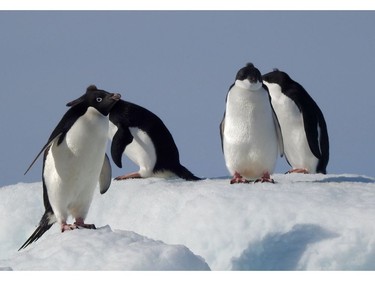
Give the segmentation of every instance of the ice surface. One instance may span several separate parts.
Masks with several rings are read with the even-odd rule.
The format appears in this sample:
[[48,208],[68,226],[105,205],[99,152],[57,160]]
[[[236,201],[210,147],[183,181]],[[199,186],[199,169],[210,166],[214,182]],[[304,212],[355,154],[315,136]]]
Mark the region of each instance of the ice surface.
[[22,183],[0,188],[0,230],[0,268],[18,270],[59,270],[80,269],[91,270],[221,270],[375,270],[375,179],[365,176],[345,174],[337,175],[285,175],[275,174],[275,184],[265,183],[230,185],[228,178],[209,179],[197,182],[186,182],[180,179],[168,180],[153,178],[113,182],[107,193],[102,195],[96,192],[86,223],[96,223],[98,230],[76,230],[60,234],[59,225],[54,225],[41,239],[20,252],[16,251],[34,230],[44,212],[41,183],[26,184]]

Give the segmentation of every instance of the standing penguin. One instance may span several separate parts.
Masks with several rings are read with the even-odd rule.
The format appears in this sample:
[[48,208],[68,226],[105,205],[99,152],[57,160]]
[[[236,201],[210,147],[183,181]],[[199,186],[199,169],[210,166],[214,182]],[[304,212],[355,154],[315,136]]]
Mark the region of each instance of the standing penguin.
[[274,69],[275,70],[263,76],[263,81],[268,87],[274,109],[278,117],[283,137],[285,155],[288,162],[293,169],[288,172],[313,173],[321,173],[326,174],[326,169],[329,158],[329,141],[326,123],[323,115],[319,107],[303,87],[298,83],[292,80],[287,73]]
[[[80,227],[87,228],[95,228],[94,224],[85,224],[84,222],[90,206],[97,183],[99,180],[100,191],[103,195],[108,189],[111,181],[111,168],[108,158],[105,153],[109,126],[109,112],[121,96],[117,94],[111,94],[92,85],[88,87],[86,93],[78,99],[67,104],[70,108],[65,114],[52,133],[47,142],[25,173],[25,175],[40,155],[44,151],[42,178],[45,212],[41,219],[38,227],[26,242],[21,246],[20,250],[37,240],[56,222],[60,223],[62,232]],[[67,224],[68,215],[74,216],[75,224]]]
[[246,183],[250,180],[265,182],[273,182],[269,175],[273,173],[278,156],[278,152],[282,155],[283,147],[281,134],[278,122],[273,110],[267,88],[263,86],[261,73],[252,63],[248,63],[247,65],[239,70],[236,76],[234,84],[230,87],[226,99],[226,107],[223,119],[220,125],[220,131],[222,147],[226,165],[230,173],[233,177],[230,183]]
[[121,157],[124,152],[134,163],[140,167],[140,171],[121,176],[114,178],[117,180],[122,180],[132,178],[145,178],[153,176],[166,177],[174,175],[189,181],[201,180],[194,175],[186,168],[180,164],[178,149],[171,134],[160,118],[148,110],[138,105],[122,100],[120,100],[113,108],[109,116],[110,122],[110,138],[112,139],[111,152],[112,158],[115,164],[120,168],[122,167]]

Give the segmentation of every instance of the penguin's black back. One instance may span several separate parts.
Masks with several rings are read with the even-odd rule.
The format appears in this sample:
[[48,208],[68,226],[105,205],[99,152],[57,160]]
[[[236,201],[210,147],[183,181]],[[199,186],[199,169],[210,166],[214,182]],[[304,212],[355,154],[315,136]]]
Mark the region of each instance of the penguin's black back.
[[[304,88],[302,85],[295,81],[286,73],[277,69],[271,72],[263,75],[263,80],[269,83],[273,83],[278,84],[281,88],[282,93],[294,101],[294,102],[299,109],[303,116],[304,124],[309,146],[312,152],[319,160],[317,167],[317,173],[321,173],[326,174],[326,169],[329,159],[329,140],[326,122],[321,110],[317,104]],[[318,124],[320,128],[320,132],[318,132],[317,128]],[[320,133],[320,141],[318,141],[318,134]]]
[[110,121],[118,127],[124,128],[135,127],[145,132],[151,139],[154,145],[157,157],[154,172],[155,172],[167,169],[173,170],[180,165],[178,149],[171,134],[165,125],[159,117],[147,109],[133,103],[122,100],[120,100],[114,106],[109,116]]

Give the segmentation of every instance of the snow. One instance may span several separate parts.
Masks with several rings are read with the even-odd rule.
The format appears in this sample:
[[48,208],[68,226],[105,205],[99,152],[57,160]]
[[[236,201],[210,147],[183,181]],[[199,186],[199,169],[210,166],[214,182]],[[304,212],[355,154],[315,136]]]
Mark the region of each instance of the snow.
[[44,212],[41,183],[21,183],[0,188],[1,203],[0,208],[0,269],[9,270],[215,270],[375,270],[375,179],[366,176],[346,174],[334,175],[275,174],[275,184],[265,183],[229,185],[229,177],[210,179],[197,182],[188,182],[178,179],[169,180],[154,178],[113,182],[105,195],[96,192],[86,223],[95,223],[98,229],[94,230],[82,229],[61,233],[56,224],[39,240],[22,251],[16,251],[34,230]]
[[[21,255],[14,258],[12,263],[17,264],[14,269],[31,270],[47,270],[51,269],[58,270],[208,270],[209,268],[202,258],[195,256],[189,249],[184,246],[175,246],[167,245],[160,241],[155,241],[129,231],[112,231],[108,225],[95,231],[84,229],[80,231],[72,231],[65,234],[67,235],[54,234],[50,239],[42,241],[40,247],[35,247]],[[48,263],[43,261],[48,260]]]

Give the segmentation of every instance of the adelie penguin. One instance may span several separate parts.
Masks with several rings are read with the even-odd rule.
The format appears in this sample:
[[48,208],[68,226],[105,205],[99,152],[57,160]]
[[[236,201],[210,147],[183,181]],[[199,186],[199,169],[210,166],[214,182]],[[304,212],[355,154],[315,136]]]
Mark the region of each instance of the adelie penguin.
[[229,183],[246,183],[252,181],[259,182],[274,182],[270,176],[273,172],[278,156],[283,154],[283,149],[282,138],[277,118],[273,110],[267,88],[263,85],[261,73],[252,63],[249,63],[238,71],[234,82],[229,89],[226,99],[226,106],[224,116],[220,126],[220,132],[222,147],[227,168],[233,177]]
[[[108,190],[111,182],[111,165],[105,152],[108,139],[109,121],[109,112],[122,96],[118,94],[112,94],[98,89],[94,86],[89,86],[85,94],[66,105],[72,107],[67,111],[50,136],[47,142],[25,173],[25,175],[40,155],[44,152],[42,176],[43,188],[43,195],[45,210],[38,227],[26,242],[21,246],[20,250],[39,239],[56,221],[60,224],[62,232],[77,228],[95,228],[94,224],[88,224],[84,222],[93,198],[94,191],[98,182],[102,194]],[[70,215],[75,219],[75,224],[68,224],[67,220]]]
[[139,171],[116,177],[115,180],[123,180],[133,178],[162,177],[166,178],[176,176],[189,181],[201,180],[192,173],[180,163],[178,149],[170,132],[160,118],[150,111],[136,104],[121,100],[113,107],[109,117],[110,121],[110,134],[109,136],[112,141],[111,148],[111,154],[114,162],[120,169],[122,166],[122,155],[123,153],[132,161],[139,166]]
[[326,169],[329,158],[329,141],[326,123],[322,112],[316,103],[302,86],[291,78],[287,73],[274,69],[275,70],[263,76],[263,81],[267,86],[272,99],[272,104],[279,120],[283,137],[285,157],[292,168],[289,172],[310,173],[321,173],[326,174]]

